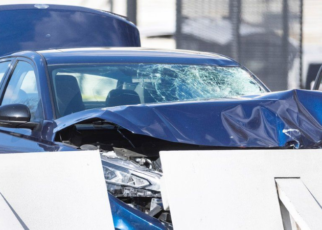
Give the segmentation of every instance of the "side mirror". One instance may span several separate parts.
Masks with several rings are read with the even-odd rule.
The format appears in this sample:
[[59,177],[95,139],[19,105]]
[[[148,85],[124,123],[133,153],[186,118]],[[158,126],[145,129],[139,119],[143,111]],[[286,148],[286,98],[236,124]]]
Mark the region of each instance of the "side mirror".
[[0,127],[17,128],[24,128],[33,129],[39,124],[31,122],[30,123],[31,115],[29,108],[26,105],[20,104],[10,104],[8,105],[0,106]]

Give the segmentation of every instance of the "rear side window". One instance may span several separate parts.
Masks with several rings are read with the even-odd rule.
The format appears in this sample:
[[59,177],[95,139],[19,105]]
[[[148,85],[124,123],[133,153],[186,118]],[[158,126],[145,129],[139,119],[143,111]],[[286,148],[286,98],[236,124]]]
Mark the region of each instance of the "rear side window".
[[30,64],[26,62],[20,61],[17,65],[6,89],[2,103],[2,105],[15,104],[15,103],[19,104],[23,104],[27,106],[30,110],[31,114],[31,121],[37,121],[42,119],[42,111],[39,94],[38,93],[37,83],[35,73],[33,68]]
[[9,61],[7,62],[0,62],[0,83],[1,83],[4,76],[8,69],[10,63]]

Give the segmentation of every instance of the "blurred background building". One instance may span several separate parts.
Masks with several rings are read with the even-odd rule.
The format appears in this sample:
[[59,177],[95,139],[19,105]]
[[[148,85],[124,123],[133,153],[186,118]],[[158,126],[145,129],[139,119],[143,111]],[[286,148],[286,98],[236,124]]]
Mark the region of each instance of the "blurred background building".
[[142,47],[172,49],[177,48],[220,53],[233,58],[248,68],[261,79],[273,90],[282,90],[292,88],[310,88],[318,69],[322,63],[322,0],[316,0],[152,0],[71,0],[67,2],[62,0],[36,0],[32,1],[22,0],[0,0],[0,4],[31,3],[43,3],[77,5],[109,11],[126,16],[140,28]]

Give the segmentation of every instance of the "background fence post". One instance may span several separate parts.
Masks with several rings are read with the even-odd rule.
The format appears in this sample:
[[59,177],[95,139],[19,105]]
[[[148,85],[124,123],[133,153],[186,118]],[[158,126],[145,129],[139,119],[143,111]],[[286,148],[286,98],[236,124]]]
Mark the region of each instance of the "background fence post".
[[137,0],[127,0],[127,15],[128,19],[136,25],[137,25]]

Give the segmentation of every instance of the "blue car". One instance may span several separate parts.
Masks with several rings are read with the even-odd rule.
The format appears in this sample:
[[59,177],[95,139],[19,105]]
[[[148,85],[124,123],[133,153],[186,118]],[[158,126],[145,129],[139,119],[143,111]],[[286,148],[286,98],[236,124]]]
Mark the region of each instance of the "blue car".
[[[0,9],[0,17],[12,15],[44,14],[43,21],[48,23],[47,28],[39,25],[40,29],[19,27],[27,36],[31,29],[34,37],[13,37],[17,46],[6,47],[1,43],[0,50],[3,55],[0,59],[0,153],[26,152],[100,150],[102,164],[112,211],[115,229],[173,229],[170,210],[163,207],[160,189],[160,180],[162,176],[162,167],[158,152],[169,150],[193,150],[259,148],[312,148],[321,146],[321,116],[316,112],[321,106],[311,104],[322,99],[320,93],[310,91],[306,92],[298,90],[272,93],[252,73],[235,61],[222,55],[189,51],[133,48],[140,45],[137,28],[121,17],[104,12],[90,13],[108,21],[105,26],[115,30],[112,34],[105,34],[100,41],[99,35],[84,39],[80,38],[80,43],[71,42],[72,46],[65,49],[69,41],[78,41],[75,34],[83,32],[78,30],[57,42],[47,38],[56,36],[52,21],[48,21],[48,15],[69,16],[64,11],[88,13],[86,9],[81,8],[41,5],[26,5]],[[8,37],[0,34],[0,39],[10,43]],[[116,39],[128,33],[127,39]],[[91,41],[92,48],[88,47],[87,41]],[[25,48],[35,51],[21,51]],[[85,29],[96,29],[90,26]],[[124,48],[111,47],[117,45]]]
[[[2,101],[0,109],[0,152],[74,151],[99,149],[102,154],[102,161],[116,229],[162,229],[171,228],[171,220],[170,211],[162,209],[162,201],[160,193],[160,179],[162,175],[162,169],[159,157],[159,150],[188,149],[212,149],[211,139],[215,134],[208,133],[210,140],[201,136],[197,138],[189,137],[189,119],[193,119],[196,124],[202,123],[201,119],[206,119],[207,115],[193,117],[193,110],[204,110],[221,100],[251,94],[260,94],[267,91],[264,85],[236,62],[222,56],[197,52],[149,50],[138,48],[85,48],[81,49],[34,51],[18,52],[0,59],[1,89]],[[172,120],[182,126],[183,132],[171,124]],[[181,139],[178,135],[187,132]]]

